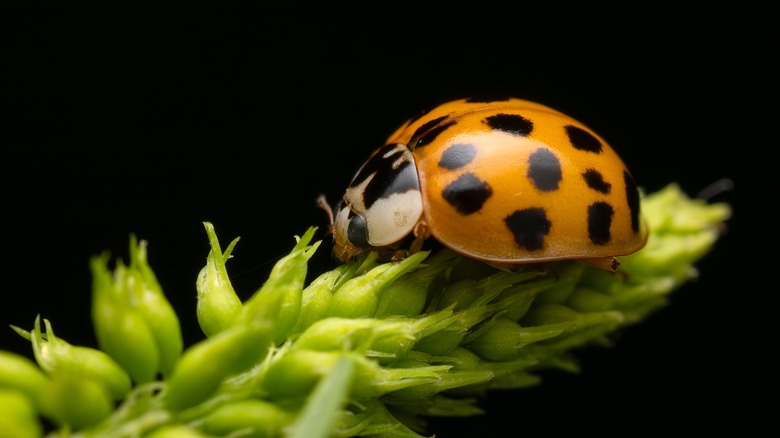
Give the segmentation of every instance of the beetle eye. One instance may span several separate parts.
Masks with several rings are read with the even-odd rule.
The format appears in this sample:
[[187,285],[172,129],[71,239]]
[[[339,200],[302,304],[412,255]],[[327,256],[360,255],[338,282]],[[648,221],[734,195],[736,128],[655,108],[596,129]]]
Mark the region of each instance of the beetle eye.
[[367,228],[365,221],[363,218],[357,215],[350,215],[347,231],[347,237],[349,242],[356,247],[361,248],[367,248],[371,245],[368,243]]

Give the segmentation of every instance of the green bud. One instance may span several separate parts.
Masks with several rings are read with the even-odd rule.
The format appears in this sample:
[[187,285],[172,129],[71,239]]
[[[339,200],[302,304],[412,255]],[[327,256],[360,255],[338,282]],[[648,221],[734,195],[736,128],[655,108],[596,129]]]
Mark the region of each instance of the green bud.
[[[482,369],[456,370],[453,365],[447,364],[437,379],[400,389],[387,394],[387,398],[397,401],[410,402],[417,402],[418,408],[423,408],[433,396],[441,392],[476,385],[487,382],[495,376],[491,369]],[[418,370],[430,368],[429,362],[433,357],[425,359],[421,356],[417,358],[411,358],[399,361],[394,364],[394,369]]]
[[355,372],[351,396],[358,400],[373,398],[391,392],[441,379],[441,375],[449,369],[451,365],[429,366],[414,368],[390,368],[380,366],[377,362],[359,354],[348,352],[326,352],[298,349],[290,351],[271,363],[261,381],[261,387],[272,399],[299,398],[308,396],[320,379],[332,372],[336,363],[345,355],[354,361]]
[[159,369],[160,361],[160,351],[152,329],[139,310],[131,302],[137,300],[129,288],[138,279],[120,262],[112,275],[107,266],[108,258],[106,254],[99,257],[92,257],[91,266],[93,279],[92,318],[99,347],[117,361],[130,375],[136,383],[145,383],[154,380]]
[[292,333],[301,333],[313,324],[326,316],[329,308],[334,290],[344,281],[353,275],[357,265],[353,263],[349,264],[343,264],[338,266],[332,270],[325,272],[312,281],[302,292],[301,308],[300,315]]
[[568,306],[574,310],[580,312],[588,312],[608,310],[615,307],[615,298],[609,295],[590,287],[584,286],[582,287],[578,287],[570,296],[567,302]]
[[421,340],[449,326],[453,312],[450,308],[444,310],[428,313],[415,318],[407,318],[401,316],[381,319],[386,323],[375,331],[376,337],[371,345],[370,350],[366,355],[373,356],[382,364],[405,358],[410,350],[416,347]]
[[607,291],[615,301],[615,309],[621,310],[628,319],[637,320],[651,311],[662,306],[666,303],[666,296],[680,284],[677,278],[666,276],[660,276],[655,278],[649,278],[637,283],[633,282],[621,289],[616,287]]
[[[616,276],[603,271],[599,272],[587,272],[577,289],[590,289],[605,294],[613,303],[611,309],[616,310],[621,310],[628,320],[637,320],[651,311],[665,304],[667,295],[682,283],[686,277],[690,279],[690,275],[679,275],[679,273],[669,273],[659,272],[655,276],[636,275],[637,271],[629,272],[624,276]],[[604,297],[590,294],[590,298],[593,302],[583,302],[583,296],[578,294],[572,294],[569,306],[578,310],[598,310],[598,305],[607,306]],[[601,305],[594,302],[601,297]],[[691,265],[685,265],[688,269],[692,269]]]
[[621,269],[628,274],[629,280],[635,276],[647,276],[651,277],[662,274],[672,275],[683,281],[692,277],[696,272],[689,266],[709,251],[724,229],[724,223],[731,215],[731,207],[724,203],[716,203],[712,204],[700,199],[692,199],[682,192],[677,184],[672,183],[642,199],[642,209],[651,231],[646,246],[636,253],[621,258]]
[[325,352],[297,349],[288,352],[272,362],[260,380],[262,391],[268,394],[272,400],[303,397],[307,396],[322,377],[329,374],[333,368],[341,353],[333,352]]
[[697,260],[710,250],[717,239],[719,233],[715,228],[695,234],[679,235],[672,234],[666,235],[656,235],[653,239],[649,239],[647,245],[641,251],[621,259],[621,266],[624,271],[636,276],[652,276],[667,273],[678,277],[680,283],[694,277],[696,272],[690,265],[693,261]]
[[174,309],[164,295],[155,275],[147,261],[147,242],[143,240],[137,243],[135,237],[131,235],[130,252],[130,261],[126,286],[131,296],[130,303],[135,305],[141,316],[147,323],[153,334],[160,355],[159,370],[163,376],[168,376],[183,350],[183,340],[178,317]]
[[698,234],[702,229],[721,228],[723,222],[731,216],[731,207],[724,203],[711,204],[701,199],[692,199],[685,194],[676,183],[672,183],[642,199],[642,210],[652,233],[659,235],[676,234]]
[[554,281],[543,277],[536,270],[513,273],[501,271],[497,272],[493,269],[491,274],[479,281],[465,278],[447,286],[434,304],[436,308],[448,307],[461,310],[451,316],[447,325],[440,330],[421,339],[416,346],[416,350],[434,355],[445,355],[475,335],[471,333],[470,329],[496,313],[508,315],[521,315],[526,312],[536,295],[550,287]]
[[535,306],[521,321],[522,324],[528,326],[542,326],[551,324],[575,322],[582,314],[565,305],[556,303],[545,303]]
[[0,389],[16,390],[24,394],[38,406],[40,405],[40,396],[44,387],[48,382],[48,378],[41,369],[31,360],[24,356],[13,353],[8,351],[0,350]]
[[[471,394],[482,394],[488,390],[512,390],[530,387],[540,384],[541,378],[533,373],[533,370],[526,371],[518,370],[513,372],[497,373],[491,381],[483,385],[477,385],[473,387],[465,388],[463,392]],[[576,367],[557,365],[557,368],[569,370],[571,372],[576,372]],[[515,362],[514,360],[509,362]]]
[[80,346],[73,346],[63,339],[56,337],[49,321],[44,319],[46,330],[45,336],[41,331],[40,317],[36,317],[34,328],[32,333],[13,327],[16,332],[31,341],[35,357],[38,364],[49,376],[70,375],[99,382],[106,387],[113,400],[120,400],[127,394],[131,387],[131,381],[127,372],[112,358],[102,351],[88,347]]
[[536,277],[527,282],[523,282],[513,285],[502,291],[497,300],[496,313],[501,312],[508,318],[512,320],[518,320],[525,315],[533,303],[537,302],[537,297],[544,295],[560,286],[562,279],[550,275]]
[[486,360],[481,357],[468,348],[460,346],[449,353],[446,358],[454,363],[453,371],[482,370],[490,370],[497,376],[531,367],[539,363],[539,360],[533,357],[520,357],[511,361],[492,361]]
[[[533,326],[524,328],[527,330],[535,330],[534,335],[547,337],[529,341],[546,340],[543,345],[539,344],[526,347],[532,349],[534,353],[528,353],[540,357],[549,357],[571,348],[590,342],[601,340],[604,334],[625,323],[626,319],[623,313],[617,310],[586,312],[579,312],[565,305],[556,303],[548,303],[536,306],[521,320],[522,324]],[[550,339],[555,336],[546,336],[552,334],[560,327],[564,328],[561,333],[566,335]],[[570,367],[569,363],[564,363],[557,366]]]
[[213,225],[208,222],[204,222],[211,248],[208,254],[206,266],[199,272],[196,283],[197,295],[197,316],[201,329],[206,336],[212,336],[231,326],[236,318],[241,312],[243,305],[234,290],[227,272],[226,263],[239,238],[234,239],[223,253],[220,247]]
[[79,376],[72,374],[58,374],[52,378],[51,383],[45,388],[42,400],[42,410],[51,421],[60,426],[69,426],[74,429],[79,429],[95,425],[109,416],[115,407],[111,395],[102,383],[85,376]]
[[11,438],[38,438],[43,436],[43,429],[39,420],[35,402],[25,393],[12,389],[8,389],[0,385],[0,436]]
[[383,335],[378,333],[387,327],[386,333],[394,329],[398,338],[405,334],[399,324],[395,324],[391,329],[385,321],[369,318],[354,319],[330,317],[318,321],[311,325],[293,344],[293,348],[300,349],[309,349],[319,351],[343,351],[350,350],[367,351],[378,337]]
[[144,438],[211,438],[211,436],[189,426],[178,424],[169,424],[156,429],[148,434],[144,435]]
[[[474,397],[470,398],[462,397],[459,392],[457,398],[453,398],[439,394],[417,400],[409,400],[403,402],[403,409],[408,412],[412,412],[416,415],[420,415],[442,417],[466,417],[484,414],[486,412],[476,405],[478,399]],[[476,387],[482,385],[476,384],[467,387]]]
[[582,263],[570,261],[563,261],[551,265],[550,271],[545,277],[554,282],[548,285],[542,293],[538,294],[535,300],[538,303],[562,303],[566,301],[573,292],[579,282],[581,277],[585,276],[590,271],[600,271],[616,277],[615,273],[609,272],[599,269],[589,268]]
[[167,407],[175,411],[184,409],[203,402],[217,390],[221,382],[226,378],[246,370],[260,362],[270,352],[272,331],[271,325],[251,324],[234,326],[200,342],[187,349],[177,363],[169,379],[165,402]]
[[420,338],[425,335],[431,330],[438,330],[437,325],[451,315],[451,310],[429,313],[423,317],[413,318],[399,317],[379,319],[369,318],[361,318],[355,319],[331,317],[323,319],[313,324],[297,339],[292,348],[307,349],[321,351],[358,351],[383,363],[391,362],[404,357]]
[[483,369],[483,365],[487,362],[484,360],[469,349],[462,346],[453,349],[447,356],[447,360],[453,363],[453,370],[476,370]]
[[328,312],[328,316],[351,318],[373,317],[378,307],[381,294],[384,288],[402,275],[420,264],[430,252],[423,251],[413,254],[401,261],[385,263],[372,268],[367,272],[346,282],[334,292]]
[[411,274],[402,277],[387,286],[380,296],[374,316],[379,317],[390,315],[413,316],[418,315],[423,311],[428,295],[428,290],[432,283],[431,279],[420,278]]
[[406,402],[415,401],[421,401],[430,398],[443,391],[476,385],[490,381],[494,377],[494,373],[490,370],[451,371],[439,374],[439,378],[437,379],[404,388],[391,392],[387,397],[393,400],[398,400]]
[[384,287],[379,299],[375,316],[380,317],[388,315],[413,316],[419,315],[424,309],[428,296],[434,289],[443,287],[443,277],[446,271],[458,264],[463,258],[451,251],[443,250],[426,259],[425,265],[402,276]]
[[221,405],[207,415],[203,421],[201,427],[206,433],[216,436],[224,436],[240,432],[241,436],[261,438],[266,437],[279,437],[284,436],[283,431],[285,427],[293,422],[295,418],[295,414],[282,409],[274,403],[258,399],[247,399]]
[[482,357],[488,360],[505,361],[516,358],[520,349],[531,343],[555,337],[561,334],[573,324],[568,321],[564,322],[524,327],[514,321],[502,316],[498,316],[481,328],[476,337],[468,346]]
[[492,371],[493,379],[482,384],[472,385],[456,388],[458,394],[478,394],[491,389],[515,389],[539,384],[539,377],[531,374],[533,367],[540,363],[538,358],[528,355],[519,355],[514,359],[506,361],[492,361],[484,359],[465,347],[458,347],[448,354],[447,359],[454,362],[453,371],[466,371],[473,370]]
[[274,330],[273,336],[274,342],[278,345],[284,341],[295,326],[300,315],[301,307],[302,293],[307,273],[307,262],[311,258],[321,242],[309,244],[317,227],[310,227],[304,235],[297,239],[297,243],[290,254],[284,257],[275,264],[265,284],[248,299],[236,324],[247,324],[257,321],[273,322]]
[[469,333],[468,324],[464,324],[459,318],[464,315],[460,313],[453,317],[450,324],[435,332],[419,340],[415,346],[415,350],[429,354],[436,355],[445,355],[454,349],[463,342],[465,338]]
[[[468,307],[458,312],[454,312],[435,326],[435,330],[430,330],[419,340],[415,346],[415,350],[432,355],[445,355],[463,343],[467,341],[467,337],[473,336],[470,329],[488,318],[498,310],[497,304],[492,305],[481,305],[473,307]],[[453,304],[446,310],[450,309],[455,305]]]
[[503,290],[517,283],[524,282],[539,275],[535,272],[523,272],[515,274],[503,271],[497,271],[497,272],[481,280],[462,280],[449,285],[444,290],[438,298],[436,305],[437,308],[444,308],[452,306],[456,310],[485,306],[501,294]]

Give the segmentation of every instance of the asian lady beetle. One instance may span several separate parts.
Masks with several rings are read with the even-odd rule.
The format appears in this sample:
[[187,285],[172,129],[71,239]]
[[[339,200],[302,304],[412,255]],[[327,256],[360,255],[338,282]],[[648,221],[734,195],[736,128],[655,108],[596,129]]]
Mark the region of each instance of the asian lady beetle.
[[331,217],[335,256],[344,262],[367,250],[398,250],[407,242],[411,251],[419,250],[424,240],[431,236],[453,251],[497,266],[512,269],[527,263],[574,259],[614,272],[620,264],[615,257],[635,252],[645,245],[648,232],[640,213],[640,195],[634,179],[622,160],[604,140],[580,122],[544,105],[511,97],[500,101],[458,100],[446,103],[408,121],[388,138],[386,144],[375,151],[356,173]]

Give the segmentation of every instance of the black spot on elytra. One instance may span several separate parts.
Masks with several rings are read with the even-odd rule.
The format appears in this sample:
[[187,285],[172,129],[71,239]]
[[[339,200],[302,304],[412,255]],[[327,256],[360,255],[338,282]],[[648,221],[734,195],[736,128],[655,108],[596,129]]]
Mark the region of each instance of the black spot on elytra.
[[581,128],[571,125],[566,125],[564,128],[568,136],[571,143],[576,149],[588,152],[598,153],[602,153],[602,143],[597,138],[587,131]]
[[487,117],[483,122],[488,126],[493,129],[508,133],[513,135],[524,136],[528,136],[532,131],[534,126],[532,121],[517,114],[500,113]]
[[638,188],[631,174],[624,170],[623,174],[624,178],[627,198],[627,202],[631,216],[631,225],[634,232],[639,232],[640,224],[640,198]]
[[476,155],[476,148],[473,144],[461,143],[450,145],[443,153],[438,163],[440,167],[451,170],[460,168],[466,165],[472,161]]
[[544,209],[540,208],[527,208],[529,209],[517,210],[505,218],[505,223],[512,234],[518,246],[527,250],[532,251],[538,250],[543,248],[546,237],[550,230],[551,222],[548,220]]
[[555,154],[547,148],[539,148],[530,155],[528,162],[529,166],[527,175],[537,189],[544,191],[550,191],[557,190],[562,177],[562,171],[560,162]]
[[409,126],[426,115],[431,111],[431,108],[430,108],[419,112],[410,118],[407,122],[405,126]]
[[607,244],[611,238],[610,232],[614,211],[613,207],[609,204],[603,201],[599,201],[588,206],[588,231],[590,240],[595,244],[600,245]]
[[592,189],[604,194],[609,194],[611,190],[611,183],[605,181],[601,173],[594,169],[587,169],[582,175],[587,185]]
[[360,184],[372,175],[376,174],[366,186],[363,200],[366,208],[370,208],[377,200],[395,193],[402,193],[412,190],[419,190],[419,182],[413,161],[403,161],[394,169],[393,164],[400,159],[399,154],[403,153],[404,146],[396,144],[388,144],[379,149],[363,166],[356,176],[354,177],[350,186],[354,187]]
[[461,214],[466,215],[471,214],[480,210],[485,202],[492,196],[492,188],[485,182],[479,179],[473,173],[465,173],[445,187],[442,194],[443,198]]
[[[426,123],[417,130],[415,132],[412,138],[413,143],[409,149],[413,150],[419,147],[424,147],[434,141],[437,136],[450,127],[456,124],[455,120],[437,125],[440,121],[446,119],[448,116],[444,116]],[[419,139],[416,135],[420,135]]]
[[411,138],[414,139],[421,135],[432,128],[438,124],[449,117],[445,115],[431,120],[425,123],[415,130]]

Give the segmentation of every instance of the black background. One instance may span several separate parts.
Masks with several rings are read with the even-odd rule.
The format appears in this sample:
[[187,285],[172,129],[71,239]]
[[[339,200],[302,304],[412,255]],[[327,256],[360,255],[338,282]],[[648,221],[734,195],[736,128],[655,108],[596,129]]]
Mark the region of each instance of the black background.
[[[668,431],[697,432],[758,430],[777,408],[778,380],[773,356],[777,346],[777,286],[767,257],[776,239],[776,226],[763,219],[776,198],[765,174],[777,146],[777,17],[769,10],[671,11],[602,14],[559,10],[542,14],[517,7],[494,9],[487,4],[430,13],[373,5],[374,10],[268,6],[238,10],[123,10],[5,7],[0,17],[2,41],[2,109],[4,244],[0,323],[30,328],[37,313],[51,321],[57,334],[75,344],[95,345],[89,314],[89,258],[103,251],[126,258],[130,232],[149,242],[149,262],[181,318],[187,346],[202,338],[195,319],[195,280],[209,249],[202,221],[212,221],[223,244],[241,236],[228,267],[239,295],[246,297],[262,284],[273,264],[311,224],[326,229],[327,218],[314,202],[320,192],[335,200],[366,156],[409,116],[444,101],[469,96],[515,96],[545,103],[586,123],[615,147],[648,193],[675,181],[690,196],[721,178],[730,178],[735,188],[711,199],[730,203],[735,211],[726,233],[699,265],[701,276],[673,293],[669,305],[638,325],[620,332],[614,347],[580,350],[581,374],[548,373],[539,387],[492,395],[481,403],[488,414],[469,419],[435,419],[430,430],[441,437],[510,430],[525,437],[571,433],[629,436]],[[0,348],[31,355],[29,343],[8,329],[0,330]],[[313,274],[334,266],[326,242],[310,263]]]

